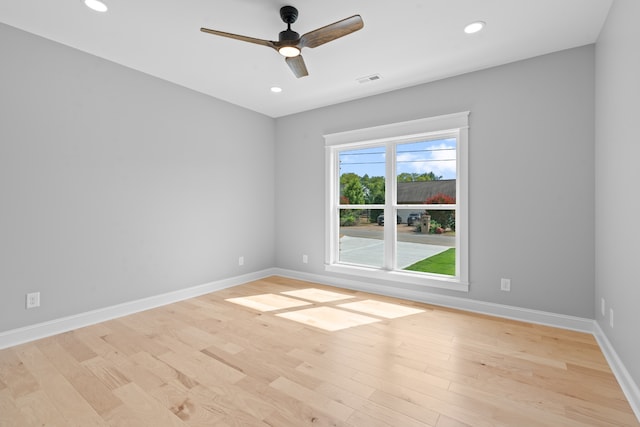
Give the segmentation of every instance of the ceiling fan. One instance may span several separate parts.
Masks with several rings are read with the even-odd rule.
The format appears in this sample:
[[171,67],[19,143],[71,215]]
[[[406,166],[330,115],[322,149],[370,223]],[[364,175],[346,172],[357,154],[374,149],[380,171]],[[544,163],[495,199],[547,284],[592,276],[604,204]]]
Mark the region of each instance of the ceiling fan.
[[309,32],[301,36],[291,29],[291,25],[298,19],[298,10],[292,6],[285,6],[280,9],[280,17],[287,25],[287,29],[279,33],[279,41],[264,40],[205,28],[201,28],[202,32],[266,46],[274,49],[284,56],[286,62],[296,77],[299,78],[309,75],[301,53],[302,47],[314,48],[349,34],[363,28],[364,24],[360,15],[355,15]]

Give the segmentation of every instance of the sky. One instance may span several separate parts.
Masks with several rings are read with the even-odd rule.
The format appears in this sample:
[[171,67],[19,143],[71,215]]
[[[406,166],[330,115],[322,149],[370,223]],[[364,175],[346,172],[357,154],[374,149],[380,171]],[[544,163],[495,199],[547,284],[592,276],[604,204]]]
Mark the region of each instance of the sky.
[[[455,138],[444,139],[398,144],[397,149],[397,173],[425,173],[432,172],[437,176],[442,176],[442,179],[456,179],[456,142]],[[344,151],[340,153],[340,174],[355,173],[360,176],[367,174],[371,176],[385,176],[385,146],[378,147]]]

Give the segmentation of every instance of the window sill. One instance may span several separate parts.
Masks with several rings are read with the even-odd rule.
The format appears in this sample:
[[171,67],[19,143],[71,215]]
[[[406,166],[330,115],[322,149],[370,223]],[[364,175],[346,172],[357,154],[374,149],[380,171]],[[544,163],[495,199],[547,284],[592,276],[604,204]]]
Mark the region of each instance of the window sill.
[[325,264],[325,271],[342,274],[381,280],[397,283],[402,283],[422,286],[426,287],[444,289],[465,292],[469,292],[469,283],[461,281],[459,279],[433,275],[426,276],[426,275],[408,272],[383,270],[361,266],[342,264]]

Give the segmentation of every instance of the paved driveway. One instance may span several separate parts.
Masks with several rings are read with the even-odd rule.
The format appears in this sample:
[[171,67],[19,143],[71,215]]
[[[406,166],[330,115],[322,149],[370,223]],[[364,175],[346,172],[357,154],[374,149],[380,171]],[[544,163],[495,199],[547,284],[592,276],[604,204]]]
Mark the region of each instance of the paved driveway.
[[[384,254],[383,240],[372,238],[356,237],[348,235],[343,235],[340,239],[340,261],[344,262],[374,266],[382,266]],[[437,254],[443,252],[453,246],[449,246],[401,241],[397,242],[398,268],[403,269],[419,261]]]

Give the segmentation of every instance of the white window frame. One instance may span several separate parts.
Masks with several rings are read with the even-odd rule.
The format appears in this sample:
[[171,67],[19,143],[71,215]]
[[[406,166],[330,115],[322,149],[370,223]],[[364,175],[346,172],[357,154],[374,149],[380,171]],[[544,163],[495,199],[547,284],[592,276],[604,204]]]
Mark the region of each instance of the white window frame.
[[[325,159],[327,175],[326,185],[325,250],[325,271],[402,283],[469,292],[468,203],[468,125],[469,111],[457,113],[325,135]],[[438,138],[438,137],[455,136],[457,140],[456,153],[456,276],[450,276],[394,270],[388,268],[395,263],[396,247],[389,248],[387,242],[396,242],[396,227],[385,227],[384,235],[385,243],[384,267],[380,268],[345,264],[339,262],[339,170],[339,153],[347,149],[356,149],[383,145],[387,146],[387,156],[395,160],[395,144],[399,143]],[[396,189],[395,161],[387,162],[387,175],[393,179],[385,179],[387,199],[384,206],[386,218],[395,218],[396,209],[406,209],[407,205],[398,205],[395,199]],[[367,209],[376,207],[368,205],[359,208]]]

